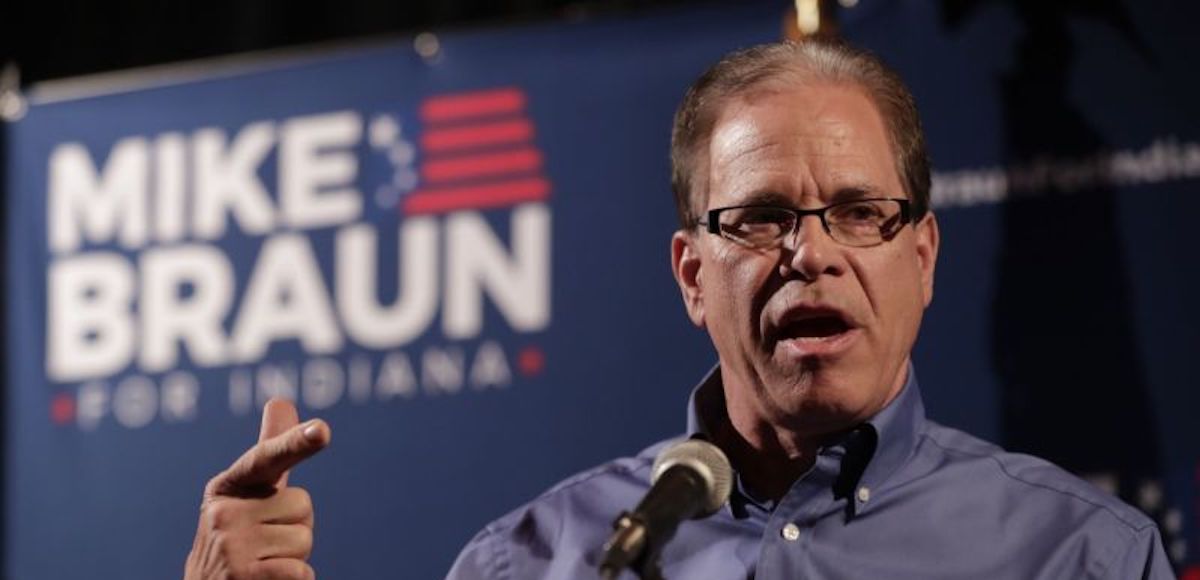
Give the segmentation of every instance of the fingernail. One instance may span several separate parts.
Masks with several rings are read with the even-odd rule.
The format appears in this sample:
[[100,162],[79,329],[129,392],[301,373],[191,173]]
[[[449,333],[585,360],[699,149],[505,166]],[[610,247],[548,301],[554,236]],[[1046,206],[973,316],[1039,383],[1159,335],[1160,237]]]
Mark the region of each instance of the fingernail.
[[310,423],[304,428],[303,433],[304,437],[311,441],[316,441],[320,439],[321,435],[320,425],[316,420],[308,422]]

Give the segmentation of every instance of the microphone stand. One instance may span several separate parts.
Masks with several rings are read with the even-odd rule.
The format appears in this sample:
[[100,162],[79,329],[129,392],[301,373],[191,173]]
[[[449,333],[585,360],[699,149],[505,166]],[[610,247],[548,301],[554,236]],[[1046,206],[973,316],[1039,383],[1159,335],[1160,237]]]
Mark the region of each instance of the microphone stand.
[[[605,547],[608,556],[600,569],[601,578],[605,580],[616,580],[621,571],[627,567],[633,570],[641,580],[665,580],[661,571],[660,561],[661,544],[657,542],[647,542],[648,528],[640,516],[626,511],[621,513],[613,525],[615,532]],[[622,558],[613,558],[614,552],[613,548],[618,546],[625,547],[624,554],[637,553],[637,557],[631,561],[626,561]]]
[[657,549],[651,554],[647,554],[637,562],[634,563],[634,570],[642,580],[665,580],[662,574],[659,559],[659,555]]

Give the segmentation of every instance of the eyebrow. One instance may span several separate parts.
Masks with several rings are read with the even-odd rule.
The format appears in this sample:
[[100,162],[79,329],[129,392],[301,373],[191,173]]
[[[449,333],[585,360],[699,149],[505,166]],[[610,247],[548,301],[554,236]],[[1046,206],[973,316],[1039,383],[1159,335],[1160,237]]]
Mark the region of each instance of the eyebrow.
[[[839,188],[831,195],[827,205],[831,205],[861,199],[889,197],[876,187],[869,184],[858,184]],[[742,205],[766,205],[788,207],[793,207],[794,203],[791,197],[774,190],[763,190],[748,194],[742,201]]]
[[768,190],[754,192],[748,195],[742,200],[742,205],[767,205],[789,207],[793,205],[791,199],[787,196],[777,191]]
[[860,184],[840,188],[832,195],[829,203],[834,204],[861,199],[872,198],[887,197],[880,190],[873,186],[868,184]]

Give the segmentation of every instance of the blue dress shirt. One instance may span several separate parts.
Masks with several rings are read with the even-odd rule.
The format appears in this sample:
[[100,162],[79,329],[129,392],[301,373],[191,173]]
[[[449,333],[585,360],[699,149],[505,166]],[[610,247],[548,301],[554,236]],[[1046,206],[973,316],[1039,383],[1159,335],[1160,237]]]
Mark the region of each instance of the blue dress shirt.
[[[1042,459],[1007,452],[994,445],[927,419],[912,368],[906,385],[896,399],[870,421],[821,449],[814,465],[778,503],[754,499],[738,484],[725,508],[705,520],[684,522],[661,556],[666,579],[938,579],[1173,579],[1156,526],[1142,513]],[[636,505],[649,488],[651,465],[659,451],[674,440],[656,444],[633,457],[619,459],[572,477],[522,507],[487,526],[462,551],[447,578],[454,580],[592,579],[615,516]],[[688,434],[704,432],[705,418],[725,411],[718,368],[694,391],[689,409]],[[701,409],[700,401],[715,401]]]

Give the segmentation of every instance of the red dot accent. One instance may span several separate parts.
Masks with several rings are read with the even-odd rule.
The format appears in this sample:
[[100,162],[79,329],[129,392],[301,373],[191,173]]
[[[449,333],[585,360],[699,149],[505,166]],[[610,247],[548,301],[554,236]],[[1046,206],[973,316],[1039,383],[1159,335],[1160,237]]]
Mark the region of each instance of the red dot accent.
[[545,363],[545,357],[542,351],[536,346],[530,346],[523,349],[518,356],[518,367],[521,372],[528,376],[538,374],[544,369]]
[[66,393],[55,396],[51,403],[50,415],[53,422],[60,425],[70,422],[75,418],[76,409],[74,399]]
[[1200,580],[1200,566],[1194,566],[1184,571],[1182,575],[1180,576],[1180,580]]

